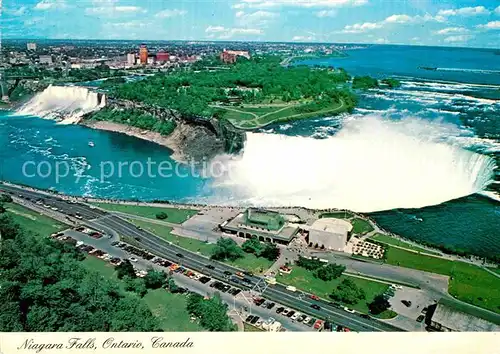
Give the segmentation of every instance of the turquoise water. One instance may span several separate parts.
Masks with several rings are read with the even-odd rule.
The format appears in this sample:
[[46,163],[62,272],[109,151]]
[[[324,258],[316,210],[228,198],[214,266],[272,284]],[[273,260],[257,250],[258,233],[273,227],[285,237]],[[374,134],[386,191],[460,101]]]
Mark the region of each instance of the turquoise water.
[[[5,180],[47,189],[52,188],[71,195],[95,196],[117,199],[145,199],[186,200],[187,197],[206,195],[206,179],[194,176],[186,166],[176,164],[170,157],[172,151],[159,145],[122,134],[95,130],[76,125],[58,125],[53,121],[30,117],[9,116],[0,112],[0,177]],[[169,178],[166,169],[162,178],[155,167],[162,163],[173,168],[177,166],[179,175],[188,175],[186,178],[175,177]],[[66,175],[65,163],[69,167],[70,173],[56,181],[56,164],[60,166],[61,176]],[[35,172],[35,166],[41,166],[41,176],[46,176],[51,168],[52,173],[44,178],[39,176],[32,177]],[[142,165],[144,172],[139,178],[140,168],[137,163],[129,167],[135,160]],[[35,164],[26,165],[26,174],[23,173],[23,164],[31,161]],[[147,170],[148,158],[151,161],[151,174]],[[112,177],[105,178],[112,173],[112,167],[114,172]],[[92,140],[94,147],[88,145]],[[120,162],[122,166],[120,175]],[[157,177],[148,178],[149,175]]]
[[[374,46],[367,49],[350,51],[348,58],[304,62],[309,65],[327,65],[346,68],[352,75],[398,76],[403,84],[401,88],[393,90],[375,90],[360,94],[360,105],[351,115],[313,119],[275,126],[266,127],[263,131],[294,136],[306,136],[320,139],[337,135],[346,122],[372,115],[391,120],[403,120],[413,116],[425,122],[442,122],[453,128],[435,133],[432,139],[450,144],[454,144],[500,159],[500,74],[500,57],[489,50],[426,48],[390,46]],[[52,188],[68,194],[118,199],[166,200],[190,202],[208,200],[215,194],[210,179],[200,177],[189,168],[180,166],[177,174],[186,177],[149,177],[146,171],[139,177],[137,168],[124,167],[119,177],[117,164],[140,162],[145,169],[148,158],[155,167],[162,163],[177,166],[170,156],[172,151],[161,146],[121,134],[93,130],[85,127],[56,125],[53,121],[30,117],[19,117],[0,112],[0,178],[40,188]],[[409,238],[443,244],[488,255],[500,255],[500,203],[484,197],[470,196],[435,206],[413,209],[379,212],[372,215],[384,228]],[[68,163],[72,172],[56,181],[54,173],[46,178],[28,176],[22,173],[23,165],[29,161],[39,164],[47,161],[53,170],[57,163]],[[113,164],[116,173],[111,177],[102,179],[101,168],[109,172],[109,162]],[[435,71],[421,70],[419,65],[446,69]],[[88,145],[89,141],[95,142],[93,148]],[[30,165],[29,175],[34,171]],[[489,189],[496,189],[494,184]]]

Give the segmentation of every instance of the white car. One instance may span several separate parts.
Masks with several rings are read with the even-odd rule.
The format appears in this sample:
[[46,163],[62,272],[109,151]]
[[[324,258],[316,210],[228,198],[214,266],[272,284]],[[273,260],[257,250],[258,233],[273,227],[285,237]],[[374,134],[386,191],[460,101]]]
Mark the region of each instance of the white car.
[[399,290],[403,289],[403,287],[399,285],[393,284],[390,286],[393,287],[395,289],[399,289]]
[[311,317],[307,316],[307,318],[306,316],[302,322],[304,323],[308,323],[311,319]]
[[293,315],[292,315],[291,319],[293,320],[297,320],[302,314],[298,312],[297,312]]
[[285,316],[290,312],[290,309],[286,308],[286,310],[285,308],[281,314]]
[[343,309],[347,312],[355,314],[353,313],[357,312],[353,310],[348,308],[349,307],[344,307]]
[[131,257],[127,259],[131,262],[137,262],[138,260],[138,259],[134,257]]
[[51,207],[51,210],[56,211],[59,209],[56,207]]

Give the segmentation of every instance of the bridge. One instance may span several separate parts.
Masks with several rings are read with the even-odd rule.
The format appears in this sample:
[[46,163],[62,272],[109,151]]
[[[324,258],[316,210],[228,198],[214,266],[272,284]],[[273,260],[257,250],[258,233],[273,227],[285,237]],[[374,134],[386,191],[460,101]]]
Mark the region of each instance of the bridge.
[[[6,75],[2,68],[0,68],[0,88],[1,100],[4,102],[9,102],[9,98],[12,93],[16,88],[22,80],[31,79],[37,79],[41,78],[37,76],[10,75]],[[13,85],[9,87],[8,81],[14,81]]]

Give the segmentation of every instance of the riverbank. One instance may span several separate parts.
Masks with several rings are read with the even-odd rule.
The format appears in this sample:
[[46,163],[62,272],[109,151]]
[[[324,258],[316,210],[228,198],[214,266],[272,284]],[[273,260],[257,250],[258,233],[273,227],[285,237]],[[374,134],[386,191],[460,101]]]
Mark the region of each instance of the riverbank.
[[144,140],[146,140],[166,147],[172,151],[171,158],[176,161],[182,163],[187,163],[188,158],[182,150],[179,139],[181,132],[176,129],[170,136],[165,136],[159,133],[146,130],[118,123],[103,121],[93,121],[85,120],[79,123],[89,128],[94,129],[124,134]]

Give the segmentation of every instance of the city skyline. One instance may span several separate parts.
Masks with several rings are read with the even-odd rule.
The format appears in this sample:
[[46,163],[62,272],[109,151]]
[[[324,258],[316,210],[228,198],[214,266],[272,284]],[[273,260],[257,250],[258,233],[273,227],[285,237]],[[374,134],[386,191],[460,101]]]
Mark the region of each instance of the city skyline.
[[453,1],[411,0],[392,2],[377,0],[279,0],[275,1],[253,0],[188,1],[86,0],[75,3],[67,0],[2,0],[2,35],[4,39],[55,39],[158,40],[239,41],[274,42],[365,43],[500,48],[500,7],[495,0],[472,1],[468,0]]

